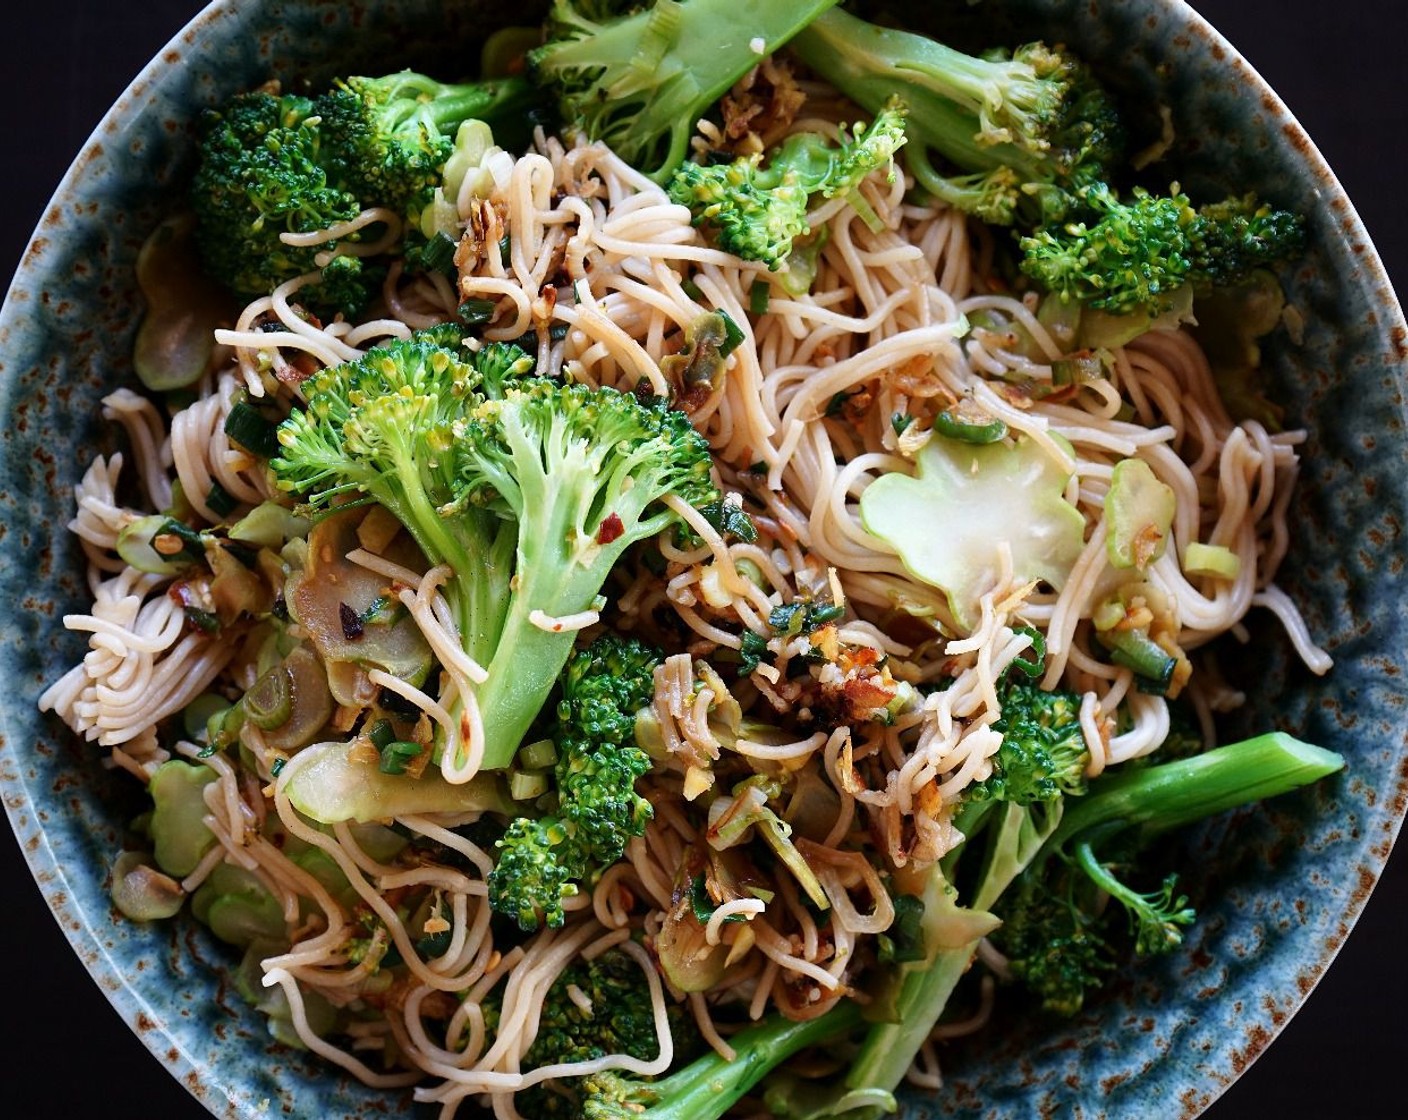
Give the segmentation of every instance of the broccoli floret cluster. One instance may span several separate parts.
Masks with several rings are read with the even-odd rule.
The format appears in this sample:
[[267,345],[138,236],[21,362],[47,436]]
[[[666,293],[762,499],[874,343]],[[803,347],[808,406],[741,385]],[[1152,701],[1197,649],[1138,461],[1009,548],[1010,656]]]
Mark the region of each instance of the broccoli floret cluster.
[[890,166],[904,139],[904,105],[893,99],[883,107],[869,126],[833,144],[816,132],[790,135],[769,157],[764,167],[762,153],[721,164],[684,163],[675,173],[667,189],[672,200],[690,208],[694,224],[707,230],[720,248],[747,260],[762,261],[775,270],[783,267],[796,239],[810,233],[807,215],[810,198],[846,196],[867,216],[871,209],[858,192],[859,183],[872,171]]
[[386,207],[397,213],[413,242],[422,210],[431,202],[455,145],[456,129],[467,120],[485,120],[506,143],[522,138],[537,97],[524,78],[448,85],[409,70],[382,77],[348,77],[313,99],[262,91],[241,94],[207,115],[191,201],[197,217],[197,243],[207,272],[241,297],[255,298],[300,275],[322,272],[318,282],[301,288],[300,299],[314,311],[356,314],[378,288],[385,270],[348,251],[367,234],[358,229],[313,245],[288,245],[280,235],[317,233],[350,221],[369,207]]
[[[533,359],[513,345],[491,344],[471,353],[453,343],[454,328],[375,348],[358,360],[322,370],[303,384],[307,407],[293,412],[278,429],[279,454],[270,462],[281,487],[320,509],[348,496],[363,496],[383,505],[399,519],[433,565],[449,567],[451,575],[442,588],[464,650],[485,675],[473,695],[482,731],[482,770],[506,768],[547,700],[573,649],[575,631],[554,621],[592,610],[612,568],[628,547],[680,523],[666,497],[700,508],[718,502],[708,444],[678,411],[608,388],[594,389],[533,375]],[[455,726],[472,728],[464,695],[446,701]],[[467,764],[457,753],[467,749],[464,733],[437,744],[436,760],[444,764],[444,747],[454,743],[453,767]]]
[[558,803],[556,811],[541,817],[519,817],[512,822],[498,845],[497,865],[488,878],[491,907],[515,918],[522,930],[564,924],[563,901],[577,892],[579,882],[619,860],[630,837],[642,835],[653,814],[650,803],[635,790],[635,781],[650,769],[650,759],[634,742],[635,713],[649,705],[654,690],[653,673],[661,658],[658,652],[633,639],[606,634],[572,656],[563,671],[553,739],[558,752],[555,774]]
[[1000,717],[992,726],[1004,737],[993,762],[993,774],[968,788],[965,795],[971,800],[997,800],[1020,804],[1055,800],[1064,795],[1085,793],[1086,786],[1085,770],[1090,758],[1079,719],[1080,696],[1061,690],[1048,691],[1031,682],[1008,677],[999,688]]

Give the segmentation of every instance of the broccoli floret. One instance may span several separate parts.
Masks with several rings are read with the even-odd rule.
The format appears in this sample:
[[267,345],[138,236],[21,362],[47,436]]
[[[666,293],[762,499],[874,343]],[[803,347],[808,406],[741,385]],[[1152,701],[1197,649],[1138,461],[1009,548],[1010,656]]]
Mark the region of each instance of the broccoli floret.
[[443,169],[453,150],[456,130],[466,120],[485,120],[502,144],[510,131],[527,138],[523,126],[536,102],[536,91],[521,77],[462,84],[444,84],[424,75],[408,70],[381,77],[348,77],[314,100],[313,111],[322,119],[323,163],[332,179],[363,200],[389,207],[404,215],[413,228],[441,182]]
[[[640,403],[633,395],[531,377],[533,360],[516,347],[495,343],[471,355],[424,337],[376,348],[360,359],[321,371],[304,383],[307,408],[294,411],[279,429],[280,454],[271,464],[283,489],[300,493],[316,508],[357,493],[383,504],[398,518],[434,565],[447,565],[453,575],[442,588],[466,652],[488,675],[476,691],[484,745],[482,768],[501,769],[509,764],[572,651],[574,631],[553,620],[591,610],[612,567],[627,547],[679,522],[666,498],[699,506],[717,500],[707,443],[678,411]],[[468,722],[465,696],[446,704],[457,727]]]
[[650,769],[650,758],[633,742],[635,713],[649,704],[653,693],[653,674],[661,655],[635,640],[607,634],[571,656],[561,676],[561,694],[553,737],[558,753],[555,774],[559,802],[557,811],[542,818],[517,818],[500,841],[497,865],[488,878],[491,907],[516,919],[522,930],[534,930],[541,924],[560,927],[565,919],[562,901],[578,892],[578,882],[619,860],[630,837],[642,835],[653,814],[650,803],[635,791],[635,781]]
[[992,776],[970,787],[966,796],[971,800],[999,800],[1019,804],[1055,800],[1066,794],[1084,794],[1086,787],[1085,769],[1090,759],[1079,720],[1080,697],[1067,691],[1045,691],[1034,683],[1010,678],[999,687],[1000,717],[992,726],[1004,737],[994,761]]
[[1113,949],[1098,931],[1098,923],[1071,898],[1072,889],[1081,885],[1068,878],[1057,887],[1024,874],[1013,886],[998,908],[1004,924],[994,935],[995,942],[1007,956],[1011,972],[1041,1002],[1043,1009],[1062,1015],[1074,1015],[1081,1009],[1087,991],[1101,987],[1114,967]]
[[457,125],[479,119],[513,142],[526,139],[539,94],[523,77],[449,86],[408,70],[384,77],[349,77],[314,99],[263,92],[236,95],[220,111],[208,113],[191,198],[197,218],[196,241],[208,274],[242,297],[255,298],[300,275],[322,271],[321,282],[300,288],[299,299],[316,312],[357,314],[379,288],[385,269],[352,256],[338,254],[339,244],[362,240],[361,231],[300,248],[282,242],[281,233],[314,233],[355,218],[367,207],[388,207],[401,215],[414,243],[421,213],[431,202],[452,152]]
[[549,15],[547,43],[528,53],[529,77],[555,95],[564,125],[607,144],[624,160],[663,184],[684,159],[697,122],[735,82],[837,0],[662,0],[626,15],[616,14],[637,5],[556,0]]
[[773,271],[783,267],[795,239],[811,233],[806,214],[810,197],[846,195],[863,215],[872,215],[869,206],[856,188],[870,172],[890,165],[898,148],[904,143],[904,108],[894,99],[879,112],[870,126],[851,137],[843,133],[838,145],[815,133],[794,133],[773,152],[764,168],[761,153],[724,164],[683,164],[668,183],[670,199],[691,209],[694,225],[705,227],[720,247],[744,259],[766,262]]
[[879,27],[839,9],[823,13],[793,39],[789,47],[809,67],[863,107],[875,113],[895,95],[908,105],[906,163],[917,183],[933,196],[993,224],[1035,224],[1060,220],[1079,207],[1079,190],[1103,181],[1122,149],[1121,126],[1108,98],[1082,62],[1039,43],[977,59],[963,54],[920,35]]
[[[207,272],[243,298],[264,295],[295,276],[318,271],[317,254],[334,247],[330,244],[301,248],[284,244],[279,234],[315,232],[354,218],[362,208],[357,196],[330,180],[322,162],[322,136],[308,99],[260,92],[235,96],[220,110],[204,117],[199,167],[193,183],[192,200],[197,219],[196,242]],[[349,258],[321,291],[306,288],[303,297],[315,306],[347,311],[364,304],[377,278],[353,274],[356,258]]]
[[1188,284],[1201,291],[1238,284],[1256,269],[1294,256],[1304,243],[1301,217],[1260,205],[1252,195],[1194,209],[1185,193],[1158,196],[1136,187],[1129,202],[1122,201],[1104,185],[1082,192],[1083,200],[1098,220],[1042,229],[1022,239],[1022,270],[1050,292],[1093,308],[1120,314],[1158,315],[1172,307],[1172,295]]

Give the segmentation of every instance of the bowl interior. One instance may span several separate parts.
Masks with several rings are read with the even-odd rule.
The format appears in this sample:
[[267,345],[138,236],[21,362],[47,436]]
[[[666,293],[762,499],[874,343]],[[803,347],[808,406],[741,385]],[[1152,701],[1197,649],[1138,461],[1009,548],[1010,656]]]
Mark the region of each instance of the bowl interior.
[[[1170,106],[1179,139],[1166,161],[1147,174],[1179,179],[1197,200],[1249,189],[1310,216],[1310,252],[1287,285],[1308,326],[1299,345],[1278,331],[1265,354],[1291,423],[1308,428],[1304,476],[1293,507],[1295,546],[1280,579],[1338,664],[1323,681],[1301,669],[1271,619],[1256,616],[1246,645],[1227,644],[1221,655],[1227,674],[1249,684],[1250,705],[1229,722],[1228,733],[1278,727],[1345,753],[1349,772],[1296,797],[1208,824],[1171,851],[1203,916],[1182,951],[1125,975],[1071,1023],[1053,1023],[1017,1008],[944,1058],[947,1089],[940,1100],[911,1100],[907,1116],[975,1117],[1007,1111],[1128,1115],[1197,1113],[1231,1082],[1303,1000],[1343,940],[1387,857],[1408,793],[1401,753],[1404,688],[1394,664],[1406,636],[1396,608],[1408,453],[1397,375],[1406,353],[1402,315],[1353,210],[1291,117],[1231,49],[1182,3],[1122,0],[1006,0],[1000,28],[983,5],[982,41],[1065,40],[1091,59],[1131,106]],[[131,269],[144,235],[180,200],[199,108],[275,75],[290,83],[410,64],[449,77],[474,69],[476,43],[490,28],[530,17],[522,4],[385,0],[366,5],[300,0],[240,4],[214,3],[142,74],[111,112],[56,194],[0,314],[0,405],[15,421],[0,431],[5,485],[0,488],[0,647],[9,695],[24,698],[0,712],[0,782],[15,830],[67,935],[121,1013],[214,1114],[253,1117],[269,1105],[291,1115],[371,1116],[387,1109],[385,1096],[331,1076],[321,1064],[268,1042],[261,1020],[224,983],[235,961],[192,922],[139,926],[115,919],[104,890],[105,869],[140,798],[129,778],[109,776],[55,719],[39,716],[31,699],[83,655],[84,643],[57,620],[88,602],[80,553],[66,529],[74,486],[93,454],[119,447],[99,415],[98,399],[130,376],[130,340],[141,308]],[[959,42],[975,31],[961,11],[944,29]],[[905,5],[916,27],[933,21],[928,4]]]

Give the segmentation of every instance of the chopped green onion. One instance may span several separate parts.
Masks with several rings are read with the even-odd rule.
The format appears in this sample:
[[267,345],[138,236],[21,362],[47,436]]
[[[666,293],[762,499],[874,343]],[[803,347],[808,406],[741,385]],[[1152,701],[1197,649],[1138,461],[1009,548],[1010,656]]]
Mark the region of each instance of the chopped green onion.
[[1115,630],[1097,634],[1101,643],[1111,650],[1111,659],[1114,663],[1131,669],[1141,680],[1140,689],[1161,694],[1168,690],[1176,665],[1176,659],[1150,638],[1145,630]]
[[506,266],[510,263],[512,251],[512,246],[511,235],[506,234],[500,240],[498,244],[501,262]]
[[455,241],[443,232],[437,231],[428,241],[421,253],[421,262],[425,271],[453,275],[454,269],[454,258],[457,246]]
[[379,768],[380,772],[390,775],[404,774],[408,763],[418,757],[425,749],[420,743],[395,740],[390,742],[380,751],[381,757]]
[[1083,352],[1066,358],[1059,359],[1051,363],[1053,385],[1059,387],[1074,386],[1104,378],[1104,367],[1099,357],[1088,352]]
[[1238,577],[1241,566],[1240,557],[1234,552],[1224,547],[1193,542],[1188,545],[1185,552],[1183,567],[1185,574],[1207,576],[1230,580]]
[[1008,427],[1001,419],[991,416],[965,399],[952,407],[941,411],[935,417],[933,430],[944,437],[971,444],[982,445],[993,443],[1002,439],[1007,435]]
[[1019,626],[1012,629],[1015,635],[1025,635],[1031,637],[1031,645],[1025,653],[1014,657],[1009,666],[1020,671],[1030,678],[1039,677],[1043,672],[1046,653],[1045,639],[1041,632],[1031,626]]
[[278,426],[245,401],[236,401],[232,406],[224,424],[224,431],[231,441],[239,445],[260,458],[271,459],[279,453],[277,434]]
[[913,423],[915,418],[909,414],[897,412],[891,416],[891,425],[896,436],[903,435]]
[[755,280],[750,289],[750,313],[755,316],[762,316],[767,314],[770,306],[770,286],[765,280]]
[[238,505],[237,500],[225,490],[218,481],[212,481],[211,485],[206,497],[206,506],[218,516],[223,518],[232,512]]
[[526,745],[519,750],[518,757],[518,763],[524,770],[542,770],[554,765],[557,761],[558,755],[555,743],[550,739],[542,739]]
[[685,295],[695,302],[701,302],[705,299],[702,291],[694,280],[689,278],[686,278],[681,281],[681,288]]
[[725,329],[724,341],[718,351],[720,357],[725,358],[744,342],[746,336],[739,326],[726,311],[718,310],[717,313],[723,321]]
[[367,731],[367,737],[374,746],[380,751],[385,749],[389,744],[395,740],[395,733],[390,721],[386,719],[379,719]]
[[491,321],[496,309],[496,304],[493,300],[475,298],[465,300],[458,305],[458,314],[460,319],[468,325],[475,326],[486,325]]
[[191,701],[184,709],[182,715],[182,723],[186,734],[190,739],[206,738],[212,718],[229,710],[230,702],[223,697],[213,693],[203,693]]
[[549,791],[549,782],[545,771],[515,771],[510,774],[509,783],[509,796],[517,801],[528,801],[536,799]]

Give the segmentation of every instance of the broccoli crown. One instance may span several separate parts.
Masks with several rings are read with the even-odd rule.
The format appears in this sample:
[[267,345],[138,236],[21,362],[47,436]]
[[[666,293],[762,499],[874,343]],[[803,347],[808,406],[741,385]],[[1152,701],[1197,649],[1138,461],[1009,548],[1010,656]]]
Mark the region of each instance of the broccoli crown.
[[578,882],[586,873],[583,854],[569,823],[556,816],[540,818],[515,818],[498,842],[495,866],[488,877],[488,897],[492,910],[513,918],[524,931],[536,930],[541,925],[558,928],[566,921],[562,902],[578,893]]
[[993,774],[966,791],[971,800],[997,800],[1021,804],[1056,800],[1067,794],[1084,794],[1086,786],[1085,768],[1090,760],[1079,718],[1080,698],[1071,692],[1042,690],[1037,684],[1008,678],[999,689],[1001,715],[992,727],[1004,736],[994,761]]
[[414,221],[442,183],[442,172],[454,146],[455,129],[467,119],[486,120],[495,130],[512,125],[532,107],[534,95],[526,80],[513,78],[467,84],[444,84],[422,74],[407,70],[381,77],[349,77],[336,82],[334,88],[318,97],[314,104],[325,137],[323,161],[333,179],[364,200],[391,207]]
[[620,157],[662,183],[684,161],[695,125],[724,93],[760,61],[751,44],[760,38],[768,55],[837,0],[798,0],[786,4],[768,0],[659,0],[649,7],[578,0],[555,0],[547,22],[548,41],[528,54],[529,77],[555,95],[564,124],[595,140],[605,141]]
[[921,35],[879,27],[837,8],[817,18],[791,42],[791,48],[809,67],[863,107],[874,112],[896,95],[908,105],[906,162],[917,183],[936,198],[994,224],[1036,224],[1061,220],[1080,205],[1079,192],[1104,180],[1123,148],[1122,129],[1108,96],[1083,63],[1063,51],[1038,43],[976,59]]
[[491,907],[515,918],[525,931],[564,923],[561,901],[577,892],[576,883],[619,860],[630,837],[642,835],[653,814],[649,801],[635,792],[635,781],[650,769],[650,758],[633,742],[635,713],[650,702],[659,653],[635,640],[606,634],[570,657],[561,676],[562,696],[556,708],[558,722],[553,732],[559,755],[555,770],[558,798],[558,811],[541,819],[516,819],[499,844],[500,857],[489,877]]
[[1023,875],[1003,900],[1000,911],[1004,923],[993,937],[1008,960],[1012,972],[1049,1012],[1069,1016],[1080,1012],[1087,991],[1101,987],[1114,967],[1113,951],[1107,941],[1099,935],[1096,920],[1081,910],[1070,895],[1073,884],[1068,880],[1057,887],[1067,892],[1059,894],[1035,876]]
[[1188,256],[1194,281],[1206,287],[1230,287],[1242,282],[1256,269],[1292,259],[1304,251],[1304,216],[1271,207],[1258,201],[1255,195],[1249,194],[1205,205],[1198,209],[1197,219],[1188,231]]
[[1303,244],[1303,220],[1298,216],[1259,204],[1253,195],[1195,208],[1183,192],[1161,197],[1135,187],[1130,201],[1123,202],[1107,187],[1102,185],[1080,192],[1084,203],[1096,220],[1040,230],[1021,240],[1023,271],[1048,290],[1066,299],[1115,313],[1145,312],[1156,316],[1169,308],[1171,294],[1189,283],[1200,289],[1229,286],[1241,282],[1255,269],[1292,256]]
[[[207,271],[242,297],[262,296],[293,277],[318,271],[317,254],[334,249],[333,243],[301,248],[284,244],[279,234],[315,232],[355,217],[362,209],[357,197],[329,178],[322,164],[322,135],[308,99],[260,92],[239,95],[204,117],[199,166],[192,187],[192,205],[197,218],[196,241]],[[303,297],[315,306],[343,310],[363,304],[380,279],[354,258],[334,258],[338,268],[316,289],[309,287]]]
[[868,127],[851,136],[843,132],[835,145],[816,132],[790,135],[772,154],[764,168],[761,153],[724,164],[682,164],[668,184],[670,199],[691,209],[694,224],[710,231],[720,247],[742,258],[766,262],[772,270],[780,268],[792,250],[794,240],[811,232],[806,218],[809,198],[818,194],[828,198],[853,193],[868,173],[891,164],[895,153],[904,142],[904,105],[891,99]]
[[[567,967],[553,983],[545,997],[537,1035],[521,1063],[526,1070],[549,1064],[585,1061],[622,1052],[646,1061],[658,1054],[653,1005],[639,965],[620,949],[611,949],[589,961],[577,961]],[[572,985],[589,1000],[590,1009],[580,1006],[567,992]]]
[[330,264],[319,265],[345,241],[359,241],[358,231],[302,249],[284,244],[280,233],[313,233],[356,218],[367,206],[389,207],[402,215],[410,232],[442,183],[458,125],[469,119],[485,120],[507,144],[527,139],[539,95],[525,79],[515,78],[447,86],[410,70],[382,77],[349,77],[314,99],[260,92],[236,95],[219,111],[208,114],[191,199],[198,220],[196,238],[207,272],[241,296],[259,296],[300,275],[322,271],[321,282],[300,289],[300,299],[313,310],[357,314],[378,289],[384,269],[335,254]]
[[1142,955],[1155,955],[1170,951],[1182,943],[1182,930],[1193,923],[1197,913],[1188,904],[1186,896],[1174,894],[1177,878],[1173,873],[1166,877],[1158,890],[1146,893],[1138,892],[1127,886],[1115,876],[1112,866],[1098,857],[1091,840],[1082,840],[1074,845],[1073,855],[1077,865],[1101,891],[1120,904],[1126,912],[1135,941],[1136,952]]

